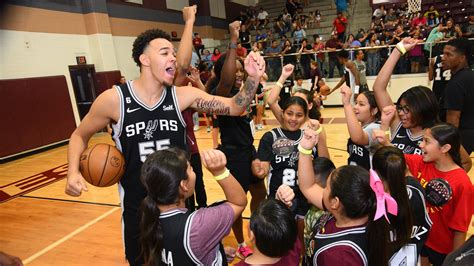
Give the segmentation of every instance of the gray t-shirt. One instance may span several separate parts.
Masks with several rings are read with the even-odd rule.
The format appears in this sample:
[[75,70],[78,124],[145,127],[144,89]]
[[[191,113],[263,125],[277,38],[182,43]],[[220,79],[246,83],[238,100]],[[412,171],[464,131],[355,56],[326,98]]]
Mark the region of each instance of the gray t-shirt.
[[355,60],[352,62],[354,62],[359,72],[360,84],[361,85],[365,85],[367,84],[366,75],[366,65],[364,61],[361,61]]

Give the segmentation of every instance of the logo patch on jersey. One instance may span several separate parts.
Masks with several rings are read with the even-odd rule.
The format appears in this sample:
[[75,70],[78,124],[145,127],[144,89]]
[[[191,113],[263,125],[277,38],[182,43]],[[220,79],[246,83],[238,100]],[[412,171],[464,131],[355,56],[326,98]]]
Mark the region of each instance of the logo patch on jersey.
[[127,113],[131,113],[136,111],[142,108],[138,107],[138,108],[134,108],[134,109],[127,108],[126,111]]
[[272,149],[275,154],[278,155],[282,156],[289,155],[295,150],[295,146],[294,148],[295,143],[294,141],[287,138],[284,138],[280,137],[275,140],[272,146]]
[[156,120],[149,120],[147,126],[145,130],[144,137],[145,139],[150,140],[152,137],[153,139],[153,134],[156,130],[158,126],[158,120],[154,119]]
[[440,207],[446,204],[452,197],[452,189],[449,183],[445,180],[441,178],[435,178],[431,180],[430,180],[425,188],[425,192],[426,196],[425,197],[428,202],[435,206]]
[[166,105],[168,106],[164,105],[163,107],[163,111],[173,111],[174,109],[173,105]]
[[407,136],[403,136],[398,134],[397,133],[396,138],[404,138]]

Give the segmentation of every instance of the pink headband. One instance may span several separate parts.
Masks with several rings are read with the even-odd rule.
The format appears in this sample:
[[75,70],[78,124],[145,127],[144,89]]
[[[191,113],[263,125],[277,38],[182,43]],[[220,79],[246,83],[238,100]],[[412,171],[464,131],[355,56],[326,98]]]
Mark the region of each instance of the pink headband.
[[386,220],[390,223],[390,222],[387,216],[387,211],[393,215],[397,215],[398,211],[398,206],[396,201],[389,194],[384,191],[384,186],[377,173],[372,169],[370,169],[370,186],[376,195],[376,199],[377,203],[375,216],[374,221],[378,220],[380,217],[385,216]]

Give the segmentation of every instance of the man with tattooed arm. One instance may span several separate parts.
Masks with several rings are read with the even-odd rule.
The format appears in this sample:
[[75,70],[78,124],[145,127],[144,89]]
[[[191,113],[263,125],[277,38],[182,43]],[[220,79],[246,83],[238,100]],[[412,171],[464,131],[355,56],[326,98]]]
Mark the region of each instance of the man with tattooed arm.
[[140,69],[140,77],[125,84],[111,88],[100,95],[93,104],[89,112],[78,127],[72,134],[70,138],[68,153],[68,175],[66,187],[66,194],[73,196],[80,196],[82,192],[88,190],[86,183],[79,170],[79,160],[82,153],[87,147],[89,139],[108,124],[112,124],[114,141],[125,157],[126,169],[124,176],[119,184],[119,191],[122,203],[124,228],[125,251],[128,262],[132,265],[140,265],[144,262],[141,257],[138,238],[139,234],[139,222],[138,211],[140,204],[146,193],[139,179],[141,166],[147,156],[155,151],[173,146],[186,150],[186,140],[185,125],[181,112],[189,107],[201,112],[214,113],[221,115],[236,116],[240,115],[250,103],[254,97],[259,81],[265,70],[265,61],[258,53],[251,52],[245,60],[245,67],[248,77],[244,83],[242,90],[231,98],[210,95],[199,89],[187,86],[179,87],[173,86],[174,77],[177,70],[175,49],[168,34],[158,29],[152,29],[144,32],[137,37],[133,44],[132,57]]

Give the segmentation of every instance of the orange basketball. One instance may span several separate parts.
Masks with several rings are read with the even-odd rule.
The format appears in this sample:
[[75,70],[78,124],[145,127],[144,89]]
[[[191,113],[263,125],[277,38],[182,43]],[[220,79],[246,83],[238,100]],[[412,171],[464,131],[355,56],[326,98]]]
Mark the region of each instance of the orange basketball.
[[80,172],[87,182],[98,187],[107,187],[116,184],[120,180],[124,173],[125,169],[125,161],[123,156],[119,150],[115,147],[107,144],[97,144],[91,147],[90,147],[83,152],[80,159]]

